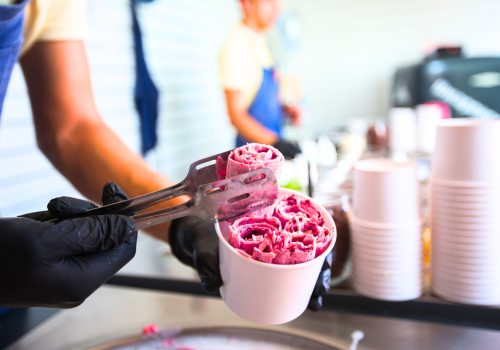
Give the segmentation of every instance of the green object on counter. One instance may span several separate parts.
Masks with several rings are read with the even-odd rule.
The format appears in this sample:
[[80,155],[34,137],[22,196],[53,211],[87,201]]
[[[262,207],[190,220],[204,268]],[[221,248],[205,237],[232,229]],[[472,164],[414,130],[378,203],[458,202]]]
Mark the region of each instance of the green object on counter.
[[300,183],[297,178],[294,177],[286,184],[281,185],[280,187],[289,189],[294,190],[301,190],[302,188],[301,184]]

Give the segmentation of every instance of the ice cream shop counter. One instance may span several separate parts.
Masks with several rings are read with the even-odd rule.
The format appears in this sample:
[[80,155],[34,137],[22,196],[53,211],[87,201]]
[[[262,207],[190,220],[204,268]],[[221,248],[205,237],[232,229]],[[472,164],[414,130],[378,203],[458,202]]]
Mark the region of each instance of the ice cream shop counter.
[[[145,339],[140,335],[145,325],[154,324],[161,330],[160,334],[171,336],[169,332],[186,334],[230,334],[229,339],[235,342],[239,335],[248,340],[249,334],[258,340],[258,347],[247,347],[251,349],[349,349],[357,331],[363,332],[364,336],[359,342],[358,349],[487,349],[497,348],[500,343],[500,309],[488,307],[468,306],[446,302],[428,293],[416,300],[401,302],[382,301],[363,297],[353,292],[346,283],[343,287],[334,287],[324,299],[324,310],[317,313],[307,311],[294,321],[278,326],[260,326],[244,320],[233,313],[218,296],[208,296],[202,289],[194,272],[176,261],[171,255],[166,245],[142,235],[135,259],[78,308],[60,311],[40,308],[16,310],[0,318],[0,347],[11,350],[36,349],[213,349],[209,347],[176,347],[168,342],[163,342],[157,347],[142,347],[134,343]],[[286,341],[296,342],[307,341],[310,347],[299,345],[286,346]],[[265,343],[273,340],[282,344],[278,347]],[[242,344],[227,348],[247,349]]]

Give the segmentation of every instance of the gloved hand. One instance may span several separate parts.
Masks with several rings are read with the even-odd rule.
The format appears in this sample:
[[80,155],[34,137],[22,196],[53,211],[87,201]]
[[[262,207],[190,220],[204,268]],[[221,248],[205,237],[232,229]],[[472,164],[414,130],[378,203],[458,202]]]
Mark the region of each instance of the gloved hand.
[[[212,293],[216,292],[223,285],[219,267],[219,240],[213,224],[208,223],[197,217],[183,217],[172,221],[169,236],[169,240],[173,254],[183,263],[196,269],[200,277],[202,285],[207,292]],[[322,296],[329,290],[330,284],[330,267],[332,263],[332,254],[330,253],[324,263],[309,304],[308,309],[315,311],[321,309],[322,303]]]
[[301,149],[299,147],[297,143],[286,141],[280,139],[272,146],[274,147],[280,151],[283,155],[285,159],[293,159],[295,158],[297,154],[301,153]]
[[198,217],[189,216],[173,220],[169,232],[169,241],[173,254],[183,263],[196,269],[200,277],[203,288],[209,293],[213,293],[219,290],[222,285],[222,280],[219,267],[219,240],[213,224],[209,223]]
[[319,311],[322,307],[323,300],[322,297],[329,291],[330,287],[331,274],[332,258],[332,252],[330,252],[326,258],[312,294],[310,301],[308,305],[308,309],[312,311]]
[[[26,214],[21,217],[0,219],[0,306],[25,307],[35,306],[69,308],[78,306],[99,287],[135,256],[137,237],[133,220],[125,216],[107,215],[63,220],[70,215],[97,207],[92,202],[68,197],[61,197],[49,201],[48,211]],[[104,205],[128,198],[115,183],[107,183],[103,190],[102,199]],[[46,222],[54,218],[62,219],[56,222]]]

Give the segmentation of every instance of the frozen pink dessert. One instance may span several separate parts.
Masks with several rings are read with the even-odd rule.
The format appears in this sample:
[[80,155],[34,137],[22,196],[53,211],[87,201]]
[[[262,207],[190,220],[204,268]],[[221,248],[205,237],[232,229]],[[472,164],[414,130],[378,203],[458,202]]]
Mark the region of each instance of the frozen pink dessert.
[[333,232],[325,226],[320,209],[310,200],[303,200],[294,195],[288,195],[280,198],[273,209],[273,215],[266,215],[260,216],[253,214],[239,219],[229,226],[229,244],[244,256],[262,262],[274,264],[296,264],[310,261],[322,254],[329,246],[333,238]]
[[218,158],[216,162],[217,173],[220,179],[223,179],[235,176],[254,170],[264,167],[269,167],[274,173],[279,181],[284,160],[283,155],[278,150],[271,146],[254,143],[251,143],[233,150],[229,156],[227,162],[223,161],[221,157]]
[[[254,143],[251,143],[244,146],[234,149],[229,155],[227,162],[226,162],[219,156],[216,162],[216,172],[220,179],[223,179],[236,176],[247,172],[265,167],[269,167],[275,175],[278,181],[279,181],[284,160],[283,155],[278,150],[271,146]],[[264,209],[254,211],[253,215],[260,215],[272,214],[272,206]],[[240,204],[245,205],[244,200]]]

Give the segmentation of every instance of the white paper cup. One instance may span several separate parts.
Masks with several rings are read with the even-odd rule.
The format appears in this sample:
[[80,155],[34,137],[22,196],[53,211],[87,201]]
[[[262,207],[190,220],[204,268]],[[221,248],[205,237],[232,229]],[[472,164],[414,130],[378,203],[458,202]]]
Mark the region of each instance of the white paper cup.
[[361,228],[372,230],[375,234],[378,230],[380,232],[384,232],[388,231],[396,233],[397,232],[404,231],[413,230],[419,227],[422,227],[424,221],[421,218],[419,221],[410,223],[402,224],[377,223],[360,220],[351,214],[349,219],[351,224]]
[[500,199],[496,199],[491,201],[461,202],[455,200],[453,201],[451,200],[441,199],[435,196],[431,196],[430,199],[431,204],[440,207],[444,207],[452,209],[458,209],[465,210],[463,209],[474,210],[488,210],[491,208],[500,207]]
[[431,261],[432,267],[438,266],[440,264],[444,263],[451,267],[454,267],[458,269],[466,268],[468,266],[472,266],[476,265],[486,269],[492,268],[500,266],[500,257],[490,255],[486,255],[478,257],[468,256],[470,257],[453,255],[439,250],[434,247],[431,251]]
[[445,275],[437,276],[435,273],[431,278],[432,282],[437,285],[445,286],[444,290],[445,289],[452,290],[456,292],[463,292],[463,295],[467,295],[466,292],[470,295],[495,295],[495,294],[500,296],[500,284],[496,283],[490,285],[470,284],[463,283],[443,278]]
[[362,280],[365,278],[368,280],[381,282],[390,281],[402,283],[413,283],[421,280],[423,271],[421,268],[416,268],[413,270],[409,270],[402,272],[389,271],[379,270],[377,274],[371,271],[367,271],[357,267],[353,266],[352,274],[357,277],[358,280]]
[[416,171],[416,162],[399,163],[388,159],[373,159],[358,162],[355,166],[355,183],[353,211],[355,223],[359,225],[363,223],[374,224],[379,224],[402,228],[419,226],[421,222],[419,187]]
[[380,236],[372,236],[360,233],[351,229],[351,238],[353,241],[362,242],[362,245],[375,244],[385,244],[389,246],[411,245],[415,245],[422,244],[423,239],[421,234],[409,236],[402,236],[404,235],[394,237]]
[[487,297],[483,296],[477,296],[469,294],[464,295],[460,293],[455,293],[445,288],[444,290],[438,286],[433,284],[432,287],[433,292],[444,299],[455,302],[460,303],[473,305],[492,306],[500,305],[500,297],[495,295],[487,295]]
[[433,213],[451,216],[466,217],[496,217],[500,212],[500,204],[497,208],[479,209],[464,209],[452,208],[444,206],[437,205],[437,202],[432,202],[430,208]]
[[437,232],[437,234],[454,235],[459,241],[459,238],[463,238],[466,243],[466,239],[477,239],[477,242],[481,242],[483,240],[491,240],[491,242],[497,242],[494,240],[500,238],[500,232],[497,228],[493,227],[492,229],[483,229],[475,228],[469,229],[465,227],[459,228],[461,227],[453,228],[441,225],[441,222],[433,222],[431,225],[431,232]]
[[408,257],[409,258],[414,256],[423,252],[423,243],[418,245],[414,245],[395,247],[389,247],[383,244],[375,245],[376,244],[369,245],[365,245],[361,244],[354,240],[352,246],[355,251],[359,253],[364,255],[383,256],[389,256],[404,258]]
[[481,291],[495,289],[493,290],[498,290],[500,295],[500,279],[498,275],[494,276],[484,277],[480,278],[476,276],[474,277],[463,277],[449,274],[444,271],[440,269],[437,269],[432,271],[434,278],[439,279],[443,279],[451,283],[455,283],[459,284],[464,287],[471,286],[477,289],[472,289]]
[[457,260],[449,259],[448,256],[431,253],[431,269],[439,269],[440,267],[457,270],[473,272],[481,271],[483,273],[488,273],[493,274],[500,270],[500,263],[480,261],[479,262],[471,259],[461,259]]
[[[432,242],[435,251],[441,254],[451,255],[455,257],[471,258],[476,259],[489,259],[494,258],[498,255],[498,249],[492,249],[496,247],[485,247],[482,249],[468,250],[458,249],[450,243],[441,241],[434,238],[433,237]],[[500,256],[498,260],[500,263]]]
[[388,113],[389,123],[389,144],[392,151],[413,152],[417,149],[417,117],[415,111],[410,108],[391,108]]
[[500,279],[500,271],[491,269],[487,270],[482,269],[480,265],[475,271],[471,271],[452,268],[447,266],[443,264],[439,264],[441,265],[434,266],[432,271],[435,271],[439,273],[443,273],[452,276],[456,278],[471,280],[477,279],[480,280],[487,280]]
[[442,180],[440,183],[430,183],[430,187],[429,187],[432,192],[461,196],[491,196],[500,194],[500,186],[488,187],[466,187],[446,186]]
[[498,232],[499,228],[498,224],[487,224],[467,223],[452,221],[437,220],[435,217],[431,217],[431,225],[434,226],[434,225],[445,228],[466,231],[472,231],[477,230],[477,232],[496,231]]
[[500,135],[500,121],[482,121],[465,118],[442,120],[438,126],[436,144],[433,161],[432,181],[437,184],[445,184],[459,186],[489,187],[497,182],[500,177]]
[[448,215],[440,213],[435,210],[431,211],[431,220],[438,222],[448,222],[462,224],[460,223],[469,224],[488,225],[495,226],[500,228],[500,215],[494,216],[468,216],[452,215]]
[[437,128],[438,123],[442,118],[443,114],[441,108],[435,105],[429,105],[423,104],[416,107],[417,120],[418,140],[418,150],[422,152],[429,153],[433,153],[435,147]]
[[354,260],[353,261],[352,269],[363,273],[367,273],[375,275],[393,276],[397,275],[398,276],[403,276],[407,274],[421,273],[424,268],[423,262],[419,265],[407,266],[393,265],[389,267],[382,267],[377,264],[372,265],[368,265],[360,264]]
[[460,205],[465,205],[480,206],[484,207],[485,206],[498,205],[500,200],[498,196],[493,195],[489,196],[469,195],[471,196],[462,195],[458,195],[444,194],[436,192],[431,192],[430,197],[431,201],[440,201],[453,204]]
[[[215,225],[219,240],[220,266],[223,285],[220,290],[222,298],[228,307],[239,316],[245,319],[259,324],[274,325],[289,322],[301,315],[306,309],[318,277],[325,259],[334,246],[336,238],[336,229],[332,218],[323,207],[319,205],[325,221],[325,226],[333,230],[334,236],[330,245],[326,251],[318,257],[305,263],[292,265],[278,265],[265,263],[246,258],[235,250],[227,241],[229,234],[229,225],[226,221]],[[279,196],[294,194],[300,198],[311,199],[296,191],[280,188]]]
[[379,251],[383,251],[387,254],[393,251],[405,251],[423,248],[423,239],[412,241],[414,240],[410,240],[401,242],[374,242],[365,240],[357,235],[351,231],[351,238],[352,244],[358,246]]
[[433,239],[437,245],[442,245],[447,244],[451,249],[459,251],[476,251],[480,252],[489,251],[500,251],[500,241],[498,238],[486,240],[479,241],[471,239],[465,242],[457,240],[455,236],[434,232],[432,240]]
[[388,254],[384,255],[378,255],[368,254],[353,247],[351,251],[353,258],[362,264],[367,264],[367,265],[376,263],[399,264],[402,266],[420,266],[421,262],[423,258],[423,252],[424,251],[420,250],[402,255],[397,256]]
[[415,299],[419,297],[422,293],[422,289],[413,288],[405,289],[388,289],[390,290],[364,285],[363,283],[353,280],[351,281],[354,291],[361,295],[375,299],[385,300],[390,301],[402,301]]

